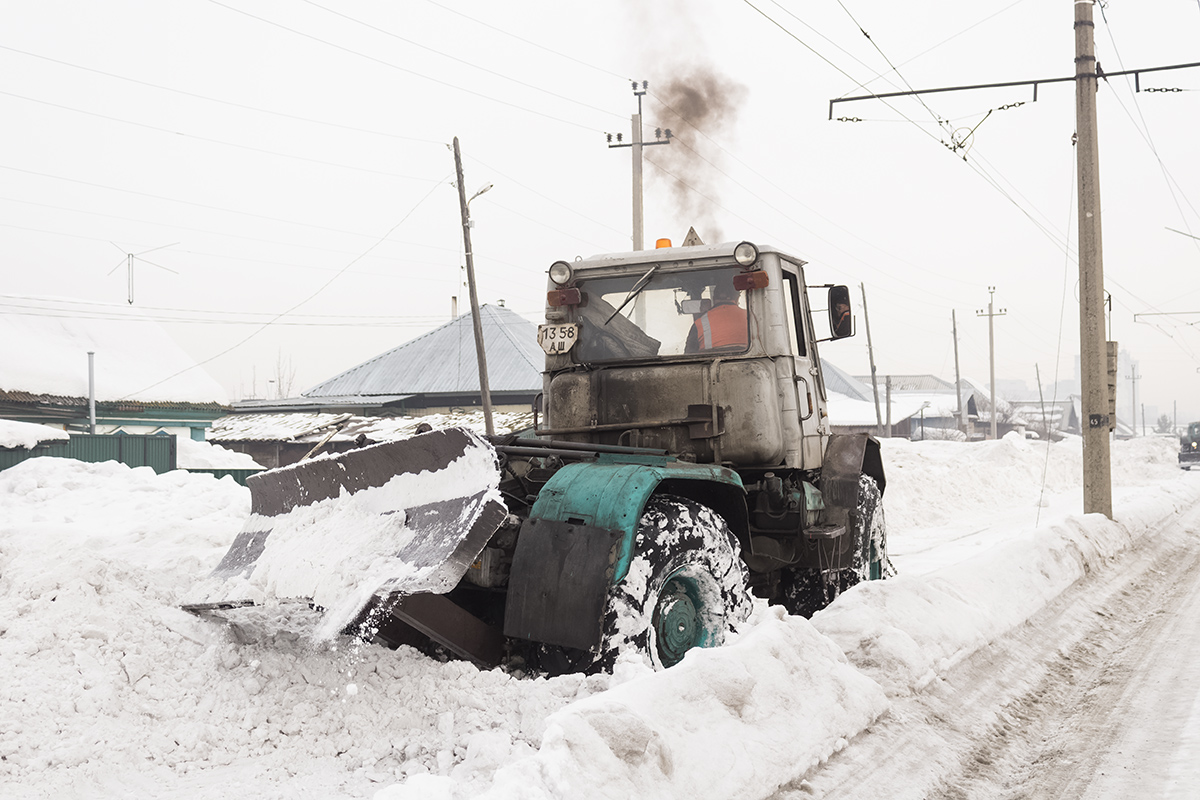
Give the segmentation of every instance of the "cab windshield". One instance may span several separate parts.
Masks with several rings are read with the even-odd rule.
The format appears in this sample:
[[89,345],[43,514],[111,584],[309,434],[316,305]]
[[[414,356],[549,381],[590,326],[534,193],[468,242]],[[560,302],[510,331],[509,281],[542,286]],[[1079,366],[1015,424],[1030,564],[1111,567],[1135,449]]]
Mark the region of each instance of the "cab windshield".
[[573,352],[580,361],[666,357],[719,351],[724,354],[746,351],[750,342],[746,293],[735,288],[733,278],[742,271],[736,267],[670,272],[656,267],[627,275],[581,280],[577,284],[583,295],[583,302],[574,308],[575,320],[580,323],[580,339]]

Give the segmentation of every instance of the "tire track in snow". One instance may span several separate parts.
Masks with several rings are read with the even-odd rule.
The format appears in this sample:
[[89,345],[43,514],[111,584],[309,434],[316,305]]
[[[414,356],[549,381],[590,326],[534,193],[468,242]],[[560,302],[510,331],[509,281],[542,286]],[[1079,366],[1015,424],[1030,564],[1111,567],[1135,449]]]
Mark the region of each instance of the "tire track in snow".
[[[1200,647],[1188,628],[1200,613],[1200,506],[1195,506],[1147,536],[1101,571],[1088,576],[1023,625],[971,656],[916,696],[894,702],[888,714],[820,768],[774,795],[771,800],[876,798],[886,794],[891,800],[1050,797],[1166,796],[1189,768],[1166,745],[1181,740],[1198,750],[1195,713],[1200,702],[1179,692],[1197,692],[1197,662],[1168,655],[1171,647],[1187,646],[1195,657]],[[1160,688],[1148,711],[1139,693],[1148,679]],[[1146,747],[1158,748],[1150,759]]]

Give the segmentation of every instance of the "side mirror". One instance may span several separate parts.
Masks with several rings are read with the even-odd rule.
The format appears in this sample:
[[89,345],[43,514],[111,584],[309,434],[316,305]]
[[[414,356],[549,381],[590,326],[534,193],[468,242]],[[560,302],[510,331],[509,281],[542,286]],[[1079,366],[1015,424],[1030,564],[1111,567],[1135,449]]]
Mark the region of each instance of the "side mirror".
[[851,311],[850,298],[848,287],[843,285],[830,286],[828,293],[828,308],[831,338],[836,340],[853,336],[853,319]]

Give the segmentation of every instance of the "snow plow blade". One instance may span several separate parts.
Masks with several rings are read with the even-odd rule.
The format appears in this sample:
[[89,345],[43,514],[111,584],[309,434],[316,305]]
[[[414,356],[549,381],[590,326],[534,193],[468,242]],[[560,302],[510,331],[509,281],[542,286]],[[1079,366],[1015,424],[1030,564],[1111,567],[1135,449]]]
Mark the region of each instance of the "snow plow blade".
[[454,587],[508,514],[498,491],[499,474],[496,452],[486,439],[465,429],[451,428],[270,470],[248,478],[252,514],[215,570],[186,596],[180,606],[193,613],[297,603],[323,611],[315,636],[326,639],[361,617],[369,604],[420,593],[443,594]]

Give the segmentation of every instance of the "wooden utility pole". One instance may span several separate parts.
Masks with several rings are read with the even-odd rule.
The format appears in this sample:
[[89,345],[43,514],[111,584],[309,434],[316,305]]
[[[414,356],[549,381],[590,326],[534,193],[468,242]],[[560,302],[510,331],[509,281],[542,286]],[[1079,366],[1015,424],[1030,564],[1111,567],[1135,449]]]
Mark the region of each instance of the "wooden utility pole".
[[886,423],[886,437],[891,438],[893,429],[892,426],[892,379],[890,374],[886,378],[886,406],[887,410]]
[[1104,334],[1104,288],[1102,260],[1098,141],[1096,99],[1098,80],[1094,46],[1093,0],[1072,0],[1074,9],[1076,100],[1076,146],[1078,181],[1078,233],[1083,433],[1083,509],[1085,513],[1100,513],[1112,519],[1111,464],[1109,434],[1109,403],[1106,366],[1107,346]]
[[491,399],[480,310],[477,294],[470,233],[468,201],[465,192],[463,172],[458,138],[454,136],[453,143],[458,191],[459,195],[469,293],[472,314],[481,396],[485,419],[486,432],[488,436],[494,435]]
[[962,399],[962,383],[959,362],[958,342],[955,310],[952,309],[952,330],[954,342],[954,352],[956,399],[957,405],[956,414],[959,419],[959,427],[961,431],[969,437],[969,433],[967,429],[967,408]]
[[622,135],[617,133],[615,144],[613,140],[613,134],[608,134],[609,147],[632,147],[633,184],[632,189],[633,228],[632,247],[634,251],[644,250],[643,209],[643,148],[647,146],[669,144],[672,134],[670,129],[665,129],[665,138],[663,129],[656,129],[656,141],[644,142],[642,136],[642,97],[647,93],[648,81],[632,81],[633,92],[637,99],[638,109],[631,119],[631,143],[622,142]]
[[994,310],[993,305],[995,286],[988,286],[989,301],[986,313],[980,309],[976,316],[987,316],[989,320],[989,366],[990,388],[990,413],[991,421],[990,432],[992,441],[997,439],[997,414],[994,345],[994,317],[1006,315],[1006,309]]
[[1040,366],[1035,362],[1035,373],[1038,385],[1040,403],[1041,405],[1041,413],[1043,425],[1043,429],[1042,433],[1049,442],[1050,439],[1049,425],[1044,398],[1044,394],[1040,377]]
[[880,402],[875,362],[873,356],[873,351],[865,290],[865,284],[860,283],[863,299],[863,313],[867,339],[871,378],[877,422],[877,431],[881,436],[883,432],[883,423],[880,406]]

